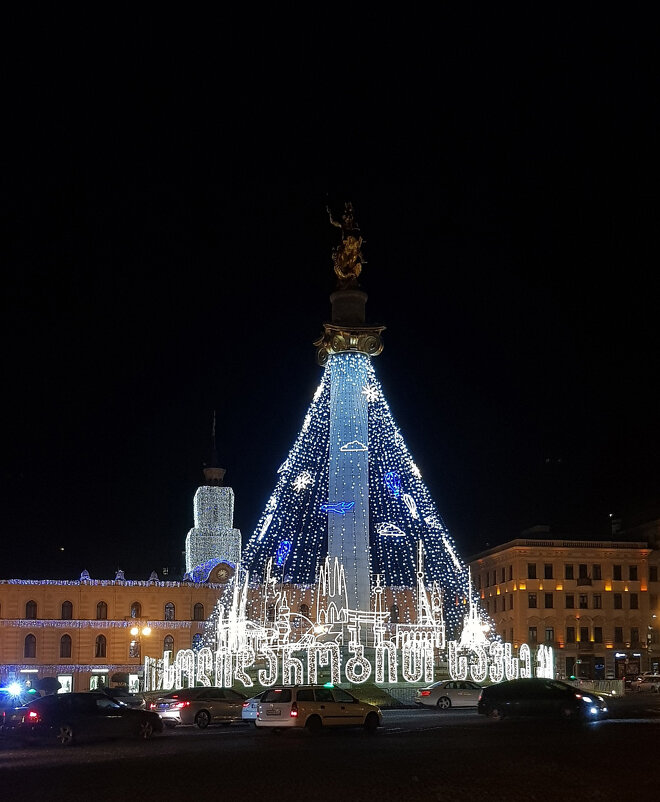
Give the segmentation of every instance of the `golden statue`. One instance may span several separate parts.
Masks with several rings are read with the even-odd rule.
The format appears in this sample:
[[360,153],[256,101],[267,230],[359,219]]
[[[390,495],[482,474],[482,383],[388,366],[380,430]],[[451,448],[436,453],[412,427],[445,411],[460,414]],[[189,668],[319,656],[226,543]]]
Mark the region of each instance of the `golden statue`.
[[354,220],[353,204],[347,201],[341,222],[335,220],[330,209],[326,207],[329,215],[330,223],[341,230],[342,240],[340,244],[334,248],[332,256],[339,287],[343,289],[358,286],[357,279],[361,272],[364,260],[361,250],[363,242],[359,228]]

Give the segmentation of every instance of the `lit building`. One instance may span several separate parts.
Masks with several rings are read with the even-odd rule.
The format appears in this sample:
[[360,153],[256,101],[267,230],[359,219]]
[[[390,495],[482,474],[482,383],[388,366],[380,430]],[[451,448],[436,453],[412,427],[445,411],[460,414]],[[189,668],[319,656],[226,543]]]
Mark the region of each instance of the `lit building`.
[[617,679],[626,674],[649,670],[660,671],[660,632],[658,600],[660,552],[651,548],[647,542],[613,541],[598,542],[567,540],[551,537],[548,527],[535,527],[518,538],[471,557],[470,566],[476,590],[502,638],[513,643],[545,643],[554,647],[556,672],[559,677],[579,676],[594,679]]
[[132,688],[140,687],[144,656],[194,648],[202,639],[206,620],[213,610],[240,556],[240,532],[232,527],[234,497],[232,488],[222,486],[225,470],[217,467],[214,448],[211,463],[204,470],[204,484],[197,489],[194,501],[195,528],[191,529],[186,540],[189,573],[183,581],[160,581],[155,571],[147,581],[128,581],[120,570],[113,579],[92,579],[85,570],[77,581],[0,579],[0,687],[12,679],[34,680],[49,676],[58,678],[64,690],[80,690],[127,681]]

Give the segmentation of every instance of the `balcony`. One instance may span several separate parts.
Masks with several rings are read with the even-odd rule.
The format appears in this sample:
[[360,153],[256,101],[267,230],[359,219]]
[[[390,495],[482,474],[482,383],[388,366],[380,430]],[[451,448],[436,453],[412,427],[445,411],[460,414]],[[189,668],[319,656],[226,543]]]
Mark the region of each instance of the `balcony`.
[[577,586],[592,586],[592,579],[589,577],[578,577],[576,581]]

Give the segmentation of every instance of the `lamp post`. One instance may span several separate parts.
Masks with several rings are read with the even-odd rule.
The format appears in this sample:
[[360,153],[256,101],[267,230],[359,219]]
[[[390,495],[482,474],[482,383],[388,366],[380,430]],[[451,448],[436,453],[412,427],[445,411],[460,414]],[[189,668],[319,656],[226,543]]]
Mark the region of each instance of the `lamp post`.
[[129,657],[134,657],[141,658],[141,643],[143,637],[148,637],[151,633],[151,629],[148,625],[140,626],[135,625],[129,630],[132,637],[129,648]]
[[[148,625],[135,625],[130,630],[131,639],[129,647],[129,658],[136,658],[140,659],[142,657],[141,653],[142,637],[148,637],[151,633],[151,627]],[[142,686],[144,681],[140,679],[141,672],[138,669],[138,680]]]

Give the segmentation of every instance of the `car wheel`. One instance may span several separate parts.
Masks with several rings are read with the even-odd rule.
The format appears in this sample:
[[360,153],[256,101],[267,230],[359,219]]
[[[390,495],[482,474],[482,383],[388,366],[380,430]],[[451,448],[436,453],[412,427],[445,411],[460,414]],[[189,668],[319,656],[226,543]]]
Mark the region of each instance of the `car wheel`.
[[369,734],[375,734],[379,726],[379,722],[377,714],[372,712],[368,714],[366,718],[364,723],[364,727],[365,731]]
[[306,722],[306,728],[309,733],[316,735],[321,732],[322,726],[322,722],[319,716],[311,716]]
[[75,739],[74,736],[74,731],[72,726],[68,724],[61,724],[58,729],[56,736],[59,743],[64,746],[69,746],[73,744]]
[[446,710],[451,707],[451,701],[448,697],[444,696],[437,700],[437,706],[439,709]]
[[176,727],[176,723],[172,721],[168,720],[164,720],[164,726],[168,729],[173,729]]
[[501,707],[495,706],[490,709],[488,713],[488,717],[492,719],[497,721],[501,721],[504,717],[504,713]]
[[209,712],[204,710],[198,712],[195,718],[195,722],[199,729],[205,729],[209,725],[211,718]]
[[139,726],[138,733],[138,737],[142,739],[146,740],[150,739],[153,735],[154,731],[153,725],[151,721],[141,721]]

